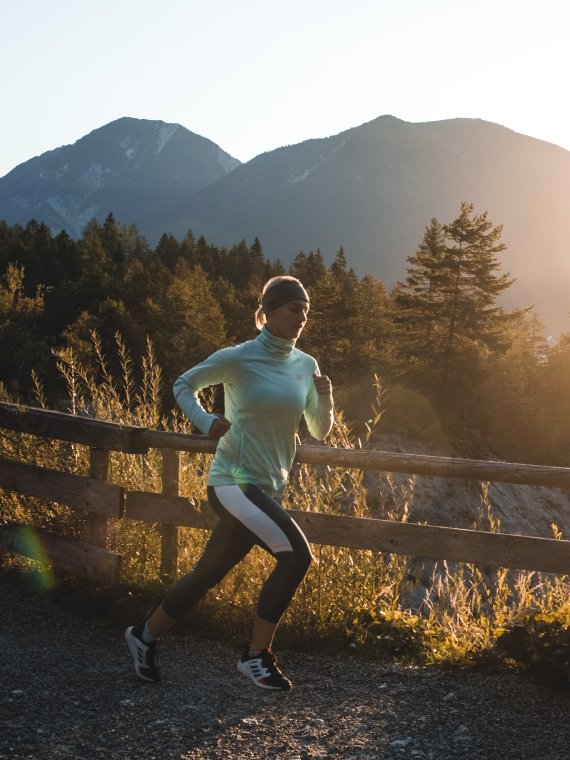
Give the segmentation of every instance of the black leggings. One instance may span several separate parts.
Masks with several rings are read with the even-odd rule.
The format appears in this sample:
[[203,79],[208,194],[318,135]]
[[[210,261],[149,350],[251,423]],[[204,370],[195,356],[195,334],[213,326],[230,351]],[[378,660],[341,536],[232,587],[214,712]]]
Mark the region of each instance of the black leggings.
[[208,500],[219,518],[201,557],[193,570],[177,581],[163,602],[162,607],[171,618],[178,619],[194,606],[207,591],[222,580],[229,571],[244,558],[254,545],[258,545],[274,556],[277,564],[261,590],[257,608],[257,615],[268,622],[277,623],[290,602],[294,593],[308,570],[312,557],[309,545],[302,531],[286,511],[272,498],[256,485],[249,484],[244,486],[237,485],[208,487]]

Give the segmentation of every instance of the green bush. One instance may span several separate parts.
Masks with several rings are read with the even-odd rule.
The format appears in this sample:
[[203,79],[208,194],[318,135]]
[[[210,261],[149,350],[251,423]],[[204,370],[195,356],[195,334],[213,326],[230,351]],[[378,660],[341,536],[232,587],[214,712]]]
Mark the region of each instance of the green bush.
[[501,655],[509,657],[529,667],[533,673],[540,675],[541,679],[570,688],[570,604],[566,605],[552,612],[540,612],[535,609],[523,610],[513,617],[504,628],[497,633],[496,649]]
[[347,616],[346,630],[353,648],[361,648],[372,653],[382,659],[398,659],[418,661],[427,659],[429,653],[437,636],[436,630],[432,629],[428,621],[408,611],[398,610],[377,611],[365,609],[357,610]]

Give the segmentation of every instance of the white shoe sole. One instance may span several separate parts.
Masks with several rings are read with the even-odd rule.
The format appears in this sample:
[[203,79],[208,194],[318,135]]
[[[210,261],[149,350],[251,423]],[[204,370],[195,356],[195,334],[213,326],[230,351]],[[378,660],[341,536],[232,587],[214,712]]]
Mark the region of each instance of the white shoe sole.
[[288,691],[291,687],[287,689],[277,686],[273,686],[266,684],[260,682],[253,674],[247,664],[239,660],[237,663],[237,668],[239,672],[240,672],[249,678],[253,684],[260,688],[267,690],[276,691]]
[[132,634],[132,630],[133,626],[131,626],[126,629],[124,636],[125,640],[133,658],[135,673],[140,679],[150,683],[156,683],[157,679],[150,678],[140,671],[139,658],[141,653],[139,640]]

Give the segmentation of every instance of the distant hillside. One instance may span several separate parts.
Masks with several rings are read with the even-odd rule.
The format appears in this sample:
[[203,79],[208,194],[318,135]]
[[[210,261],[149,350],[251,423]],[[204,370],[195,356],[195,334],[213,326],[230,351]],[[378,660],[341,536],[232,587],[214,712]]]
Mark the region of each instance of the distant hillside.
[[73,144],[53,150],[20,165],[0,180],[0,217],[11,223],[26,223],[31,217],[47,223],[54,232],[65,228],[74,238],[80,236],[85,225],[93,217],[103,220],[110,211],[123,223],[134,223],[152,240],[162,234],[167,216],[187,206],[189,196],[196,190],[212,184],[241,164],[209,140],[199,136],[176,124],[129,118],[121,118],[90,133]]
[[508,306],[534,305],[551,334],[570,330],[568,283],[570,279],[570,153],[560,147],[522,135],[492,123],[470,119],[411,124],[387,115],[327,139],[317,139],[265,153],[242,165],[210,141],[176,125],[125,118],[98,129],[75,143],[26,162],[0,180],[0,217],[11,223],[24,223],[33,216],[56,230],[64,227],[75,237],[93,215],[102,220],[110,210],[121,223],[135,223],[153,246],[164,231],[182,237],[189,229],[220,246],[260,237],[266,257],[289,263],[298,252],[319,249],[329,263],[341,244],[357,274],[373,273],[389,286],[405,276],[406,258],[414,252],[433,216],[443,224],[456,218],[461,200],[475,203],[476,212],[487,211],[493,224],[503,224],[503,240],[509,247],[502,259],[503,268],[518,279],[503,302]]
[[406,257],[413,254],[433,216],[443,224],[456,218],[461,200],[473,202],[477,212],[487,211],[494,224],[503,224],[503,239],[509,249],[501,258],[504,268],[518,279],[507,295],[507,305],[535,305],[551,331],[569,330],[570,232],[570,152],[488,122],[467,119],[411,124],[386,115],[369,123],[326,139],[313,140],[260,155],[194,196],[186,216],[172,218],[168,226],[180,235],[188,226],[223,245],[239,239],[260,236],[266,255],[289,262],[298,251],[320,249],[328,262],[342,243],[351,263],[360,275],[370,271],[389,285],[404,277]]

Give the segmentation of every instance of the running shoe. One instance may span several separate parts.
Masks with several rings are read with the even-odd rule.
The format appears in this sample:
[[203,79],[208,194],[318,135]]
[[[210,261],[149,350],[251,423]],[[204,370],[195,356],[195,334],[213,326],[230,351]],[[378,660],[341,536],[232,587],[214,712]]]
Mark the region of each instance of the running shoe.
[[271,649],[267,648],[262,650],[258,655],[251,656],[247,648],[237,664],[237,669],[249,678],[257,686],[264,689],[287,691],[292,688],[292,683],[280,670],[277,664],[276,658]]
[[156,682],[160,681],[160,674],[157,664],[157,642],[155,641],[149,644],[145,643],[142,638],[143,624],[135,626],[131,626],[126,629],[124,636],[127,644],[134,660],[135,671],[138,677],[147,682]]

